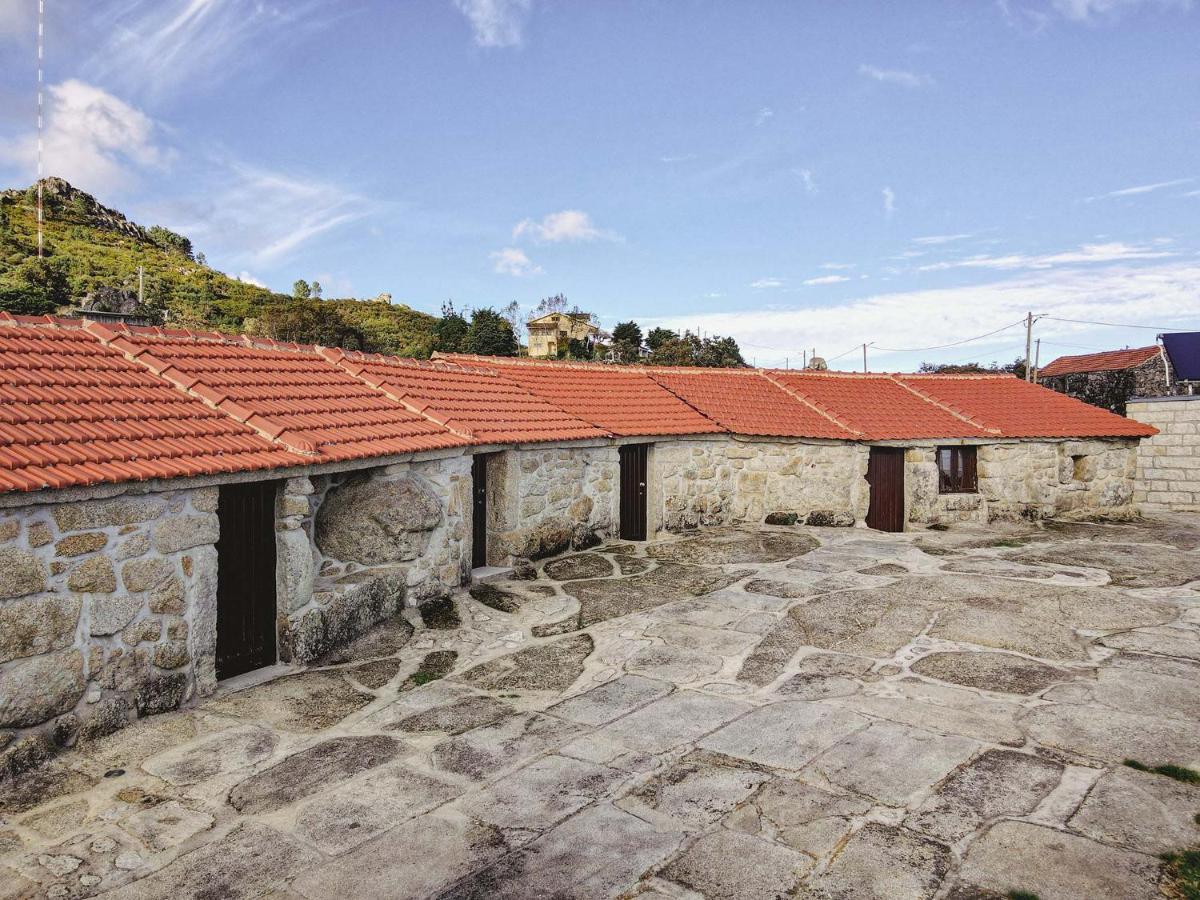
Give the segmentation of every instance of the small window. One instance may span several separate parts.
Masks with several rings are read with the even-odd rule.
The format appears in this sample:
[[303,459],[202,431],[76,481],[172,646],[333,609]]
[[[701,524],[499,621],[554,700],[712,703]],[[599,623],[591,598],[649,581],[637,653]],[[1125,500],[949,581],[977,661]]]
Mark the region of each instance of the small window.
[[976,447],[972,446],[939,447],[937,454],[939,477],[939,493],[974,493],[978,491],[977,480]]

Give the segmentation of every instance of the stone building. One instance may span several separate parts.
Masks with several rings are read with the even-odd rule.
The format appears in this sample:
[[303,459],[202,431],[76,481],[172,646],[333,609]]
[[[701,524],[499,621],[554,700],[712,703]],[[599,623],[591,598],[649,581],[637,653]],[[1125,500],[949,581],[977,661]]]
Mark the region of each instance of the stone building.
[[1129,401],[1127,413],[1131,418],[1154,427],[1159,433],[1139,443],[1135,487],[1135,501],[1142,509],[1200,512],[1200,394],[1144,398]]
[[1126,404],[1132,397],[1162,396],[1170,393],[1174,378],[1169,360],[1159,345],[1145,347],[1060,357],[1038,371],[1039,382],[1046,387],[1121,415],[1126,414]]
[[567,350],[571,341],[590,343],[594,342],[599,334],[600,329],[592,323],[590,314],[579,312],[555,312],[530,320],[527,324],[529,334],[528,347],[528,356],[532,358],[554,359]]
[[898,376],[732,370],[648,369],[459,357],[422,362],[213,334],[0,314],[0,774],[19,771],[59,746],[94,739],[139,717],[174,708],[215,690],[218,681],[279,663],[309,664],[406,606],[448,596],[483,566],[513,565],[601,540],[733,523],[865,525],[896,530],[936,523],[1130,510],[1137,441],[1156,430],[1006,376]]

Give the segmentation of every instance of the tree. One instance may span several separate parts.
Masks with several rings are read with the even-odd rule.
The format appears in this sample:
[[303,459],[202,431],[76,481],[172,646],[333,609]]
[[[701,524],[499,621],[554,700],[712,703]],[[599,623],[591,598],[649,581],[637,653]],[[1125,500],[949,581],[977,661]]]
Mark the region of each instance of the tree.
[[348,349],[362,349],[364,342],[362,333],[345,323],[332,305],[317,303],[310,299],[292,299],[270,304],[263,309],[254,324],[253,333],[281,341],[311,344]]
[[616,324],[612,332],[612,338],[615,343],[622,343],[636,347],[640,347],[643,341],[643,335],[640,326],[634,321],[629,321]]
[[319,300],[322,298],[322,293],[323,289],[318,281],[313,281],[311,285],[310,294],[311,298]]
[[313,296],[311,287],[307,281],[303,279],[297,279],[293,285],[293,298],[298,299],[309,299]]
[[975,362],[952,364],[943,364],[927,362],[922,362],[917,371],[921,373],[940,374],[1007,373],[1019,378],[1024,379],[1026,374],[1026,363],[1023,357],[1018,357],[1014,362],[1001,365],[994,360],[986,367],[979,363]]
[[153,243],[166,250],[178,253],[190,260],[193,259],[193,245],[189,239],[162,226],[155,225],[148,229],[147,233]]
[[543,298],[531,312],[528,319],[533,320],[555,312],[563,312],[567,309],[568,302],[566,296],[560,293],[550,297]]
[[682,338],[678,336],[664,340],[652,352],[647,361],[652,365],[695,366],[719,368],[746,367],[746,363],[740,353],[740,349],[733,338],[716,336],[702,338],[690,332],[685,332]]
[[645,340],[646,346],[652,351],[657,350],[660,346],[668,341],[675,340],[679,340],[679,335],[675,332],[671,330],[659,327],[651,329]]
[[442,317],[434,324],[434,349],[441,352],[448,353],[465,352],[469,328],[469,324],[462,314],[455,309],[452,301],[448,301],[442,305]]
[[496,356],[517,356],[518,344],[511,325],[494,308],[486,307],[473,310],[465,342],[467,351],[474,354]]
[[2,308],[6,311],[23,314],[43,314],[53,312],[56,307],[64,305],[70,301],[69,270],[69,260],[59,257],[28,257],[9,270],[0,281],[0,291],[3,291]]

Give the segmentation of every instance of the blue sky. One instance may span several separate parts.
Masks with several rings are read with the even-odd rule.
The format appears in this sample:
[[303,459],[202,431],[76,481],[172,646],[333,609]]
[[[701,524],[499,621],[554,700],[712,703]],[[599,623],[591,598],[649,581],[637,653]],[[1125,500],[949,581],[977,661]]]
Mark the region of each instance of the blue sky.
[[[1200,328],[1200,10],[1184,0],[1009,0],[1005,2],[856,3],[525,0],[47,0],[48,173],[62,175],[145,224],[164,224],[187,233],[217,268],[285,291],[298,276],[322,281],[328,295],[380,294],[435,313],[449,297],[461,306],[523,304],[560,291],[610,325],[626,318],[733,335],[759,365],[797,364],[804,348],[855,368],[868,341],[872,368],[910,369],[924,360],[1010,360],[1023,353],[1023,330],[1012,326],[983,341],[921,351],[1013,325],[1031,309],[1043,357],[1154,342],[1154,327]],[[32,182],[34,0],[0,0],[0,183]],[[1089,326],[1060,319],[1144,324],[1151,330]]]

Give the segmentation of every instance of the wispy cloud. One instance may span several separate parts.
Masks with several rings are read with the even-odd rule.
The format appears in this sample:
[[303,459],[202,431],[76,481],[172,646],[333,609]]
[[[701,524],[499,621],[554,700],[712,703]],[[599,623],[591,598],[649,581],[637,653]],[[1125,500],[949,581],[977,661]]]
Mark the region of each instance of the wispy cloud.
[[973,235],[968,233],[963,233],[959,234],[932,235],[914,238],[912,242],[916,244],[930,246],[948,244],[973,237]]
[[143,211],[159,222],[191,237],[198,248],[229,266],[263,269],[294,257],[314,239],[379,213],[381,205],[340,185],[322,179],[265,168],[226,157],[214,157],[192,163],[195,192],[182,198],[145,207]]
[[1195,182],[1195,177],[1188,177],[1174,180],[1137,185],[1116,190],[1105,193],[1084,198],[1084,202],[1092,202],[1097,200],[1140,195],[1151,193],[1167,188]]
[[1078,249],[1049,254],[1032,255],[1022,254],[1011,254],[1000,256],[978,255],[956,260],[947,260],[918,267],[918,271],[924,272],[966,268],[1007,270],[1026,269],[1046,269],[1060,266],[1118,262],[1164,258],[1174,256],[1174,252],[1118,242],[1099,244],[1083,244]]
[[1144,7],[1188,9],[1192,6],[1191,0],[1053,0],[1052,6],[1063,18],[1077,22],[1094,23],[1098,21],[1111,21],[1123,14]]
[[881,83],[897,85],[908,88],[916,88],[933,84],[933,80],[930,76],[906,70],[896,69],[886,69],[862,63],[858,68],[859,74]]
[[[94,193],[109,194],[128,187],[136,181],[139,172],[147,168],[166,168],[177,154],[165,141],[156,122],[140,110],[96,86],[72,79],[49,87],[45,134],[45,162],[47,174],[64,177],[77,186]],[[36,135],[32,132],[6,143],[0,143],[0,160],[18,169],[22,180],[36,175]]]
[[754,122],[755,126],[761,126],[774,117],[775,113],[771,108],[763,106],[757,111]]
[[475,43],[483,47],[510,47],[519,46],[523,43],[525,26],[532,7],[532,0],[454,0],[454,5],[467,19],[471,26]]
[[807,168],[796,169],[796,173],[801,182],[802,186],[807,193],[812,194],[818,193],[818,188],[812,170]]
[[84,70],[97,81],[118,87],[131,96],[161,96],[185,89],[192,92],[225,80],[244,66],[273,56],[272,49],[317,33],[345,10],[332,0],[253,0],[135,0],[110,6],[94,25],[94,34],[110,36],[85,62]]
[[36,27],[36,4],[27,0],[0,0],[0,42],[10,39],[16,39],[22,36],[32,36]]
[[697,155],[694,153],[686,153],[688,154],[670,155],[665,155],[660,157],[660,161],[663,163],[672,164],[696,159]]
[[[876,341],[892,347],[917,347],[947,343],[1017,322],[1029,309],[1066,318],[1153,324],[1189,324],[1192,310],[1200,308],[1200,261],[1144,267],[1110,266],[1099,269],[1055,269],[1025,276],[948,288],[876,294],[840,303],[751,310],[740,309],[663,319],[652,324],[668,327],[686,327],[732,335],[745,347],[753,344],[761,364],[768,348],[777,351],[780,365],[785,354],[798,355],[801,348],[816,348],[821,355],[832,356],[863,342]],[[965,360],[975,349],[977,360],[1012,359],[1021,351],[1015,348],[1008,357],[1008,345],[1023,344],[1023,333],[1014,328],[1012,341],[1002,334],[993,341],[955,348]],[[1085,327],[1043,320],[1038,326],[1040,337],[1076,333]],[[1117,345],[1127,339],[1115,329],[1104,329],[1100,339]],[[914,367],[921,357],[912,355],[907,364]]]
[[886,216],[890,217],[896,212],[896,206],[895,202],[896,198],[895,192],[889,187],[885,186],[882,190],[883,205],[884,211]]
[[588,214],[580,210],[562,210],[545,216],[539,221],[532,219],[521,220],[514,228],[512,234],[514,239],[527,237],[539,243],[583,242],[599,240],[621,240],[620,236],[613,232],[600,229],[593,224]]
[[769,277],[764,277],[751,282],[749,286],[755,289],[770,289],[782,287],[785,282],[779,278]]
[[267,285],[247,271],[243,270],[235,277],[241,282],[262,288],[266,288]]
[[517,277],[528,277],[544,273],[542,267],[534,263],[521,248],[509,247],[491,253],[489,257],[493,263],[493,269],[496,273],[511,275]]
[[821,276],[808,279],[802,282],[805,286],[815,286],[836,284],[851,280],[848,276],[843,275],[831,274],[832,275]]
[[856,268],[856,264],[852,263],[844,263],[829,262],[818,265],[821,269],[834,271],[849,270]]

